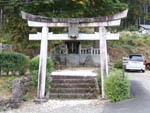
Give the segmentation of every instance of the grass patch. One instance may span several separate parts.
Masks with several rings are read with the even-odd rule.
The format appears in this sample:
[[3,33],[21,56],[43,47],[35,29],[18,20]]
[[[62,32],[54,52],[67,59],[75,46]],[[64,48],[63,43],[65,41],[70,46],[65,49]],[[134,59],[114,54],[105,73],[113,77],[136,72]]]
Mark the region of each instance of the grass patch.
[[10,75],[12,76],[0,76],[0,95],[1,95],[0,99],[9,99],[11,96],[12,82],[14,79],[19,78],[20,77],[16,76]]
[[130,98],[130,82],[127,76],[127,74],[123,79],[122,72],[121,70],[113,69],[115,70],[111,70],[109,73],[109,76],[105,79],[104,86],[105,93],[108,98],[113,102],[115,102],[125,100]]

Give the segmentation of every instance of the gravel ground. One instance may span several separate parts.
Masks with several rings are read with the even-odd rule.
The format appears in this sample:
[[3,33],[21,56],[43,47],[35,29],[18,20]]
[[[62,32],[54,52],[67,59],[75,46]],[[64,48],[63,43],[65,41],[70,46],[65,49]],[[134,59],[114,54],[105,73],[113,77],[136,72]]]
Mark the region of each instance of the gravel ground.
[[137,72],[130,72],[128,73],[129,77],[130,80],[134,80],[141,83],[145,89],[148,89],[146,90],[150,91],[150,71],[146,71],[145,73]]
[[4,113],[101,113],[103,112],[104,104],[108,102],[108,100],[102,100],[104,101],[100,100],[96,99],[97,100],[50,100],[46,103],[39,105],[41,104],[36,104],[33,102],[27,102],[22,105],[19,109],[9,110],[11,111],[1,112]]

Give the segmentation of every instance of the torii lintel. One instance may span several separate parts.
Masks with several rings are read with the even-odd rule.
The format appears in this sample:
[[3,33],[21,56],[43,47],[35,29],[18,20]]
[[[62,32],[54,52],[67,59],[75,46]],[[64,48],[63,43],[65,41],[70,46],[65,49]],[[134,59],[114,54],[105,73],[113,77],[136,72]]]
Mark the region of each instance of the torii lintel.
[[32,14],[21,11],[22,18],[29,21],[43,22],[46,23],[86,23],[101,22],[106,22],[110,21],[119,20],[126,17],[128,12],[128,9],[125,10],[119,13],[109,16],[100,17],[92,18],[53,18],[45,17],[41,16],[33,15]]

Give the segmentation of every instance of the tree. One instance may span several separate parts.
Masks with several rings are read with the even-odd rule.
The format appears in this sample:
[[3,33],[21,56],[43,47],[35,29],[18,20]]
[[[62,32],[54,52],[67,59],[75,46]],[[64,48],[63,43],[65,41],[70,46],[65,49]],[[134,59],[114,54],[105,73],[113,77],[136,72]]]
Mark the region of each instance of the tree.
[[126,22],[126,23],[128,26],[132,25],[136,25],[138,20],[140,19],[138,18],[145,18],[149,19],[150,17],[149,13],[145,11],[145,6],[148,7],[150,2],[150,0],[121,0],[122,3],[124,3],[128,4],[129,9],[128,16]]

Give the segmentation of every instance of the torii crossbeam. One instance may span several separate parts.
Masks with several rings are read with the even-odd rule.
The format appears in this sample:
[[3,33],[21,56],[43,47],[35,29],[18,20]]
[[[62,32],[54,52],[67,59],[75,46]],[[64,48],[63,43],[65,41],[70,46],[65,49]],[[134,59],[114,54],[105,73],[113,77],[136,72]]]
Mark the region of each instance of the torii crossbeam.
[[[128,12],[128,8],[127,10],[121,12],[117,14],[111,15],[113,16],[109,16],[94,18],[51,18],[39,16],[31,15],[33,14],[26,13],[22,11],[21,14],[22,14],[22,18],[28,20],[28,25],[31,27],[42,27],[42,32],[40,33],[34,34],[30,34],[29,37],[30,40],[41,40],[40,59],[39,67],[38,80],[38,85],[37,98],[41,104],[42,101],[45,96],[45,89],[46,69],[47,49],[48,44],[48,40],[100,40],[100,57],[101,71],[102,91],[102,98],[106,97],[105,96],[104,89],[104,80],[105,78],[108,74],[108,69],[107,50],[107,44],[106,40],[118,40],[119,38],[119,34],[112,34],[106,31],[105,27],[108,26],[119,26],[121,21],[121,19],[126,17]],[[87,34],[82,34],[78,33],[78,28],[81,27],[99,27],[99,33]],[[50,32],[49,34],[48,29],[48,27],[66,27],[70,30],[68,34],[54,34]],[[71,31],[76,31],[74,32]]]

